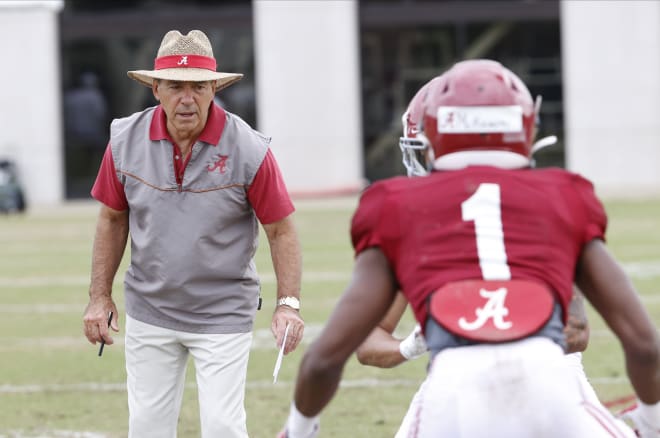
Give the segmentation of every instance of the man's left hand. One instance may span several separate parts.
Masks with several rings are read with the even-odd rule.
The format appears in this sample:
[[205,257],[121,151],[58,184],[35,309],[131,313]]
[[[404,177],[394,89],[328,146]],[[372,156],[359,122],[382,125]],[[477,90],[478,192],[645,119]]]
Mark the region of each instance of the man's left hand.
[[271,329],[273,334],[276,339],[276,344],[279,349],[281,347],[287,325],[289,325],[284,352],[284,354],[288,354],[297,347],[302,339],[304,330],[304,321],[298,311],[284,305],[276,306],[272,321]]

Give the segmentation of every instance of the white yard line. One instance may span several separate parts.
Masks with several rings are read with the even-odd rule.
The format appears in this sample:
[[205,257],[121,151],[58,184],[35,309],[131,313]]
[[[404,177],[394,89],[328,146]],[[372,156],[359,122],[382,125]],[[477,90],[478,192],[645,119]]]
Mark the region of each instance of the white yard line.
[[[77,348],[82,349],[91,349],[95,348],[83,337],[82,330],[80,336],[38,337],[5,337],[0,345],[0,352],[9,352],[19,350],[40,350],[45,348],[54,349],[60,348],[65,349]],[[269,329],[258,329],[253,332],[252,350],[268,350],[277,351],[274,337]],[[306,345],[312,342],[319,334],[323,327],[321,324],[306,324],[304,335],[301,345]],[[113,333],[114,344],[110,348],[123,348],[124,342],[123,333]]]
[[[0,344],[0,353],[21,350],[38,350],[46,348],[51,349],[94,349],[93,345],[89,344],[81,333],[79,336],[37,337],[5,337],[2,344]],[[253,332],[252,350],[271,350],[276,353],[275,341],[270,329],[260,329]],[[322,324],[307,324],[301,345],[308,345],[316,339],[320,333],[324,325]],[[591,339],[615,339],[614,334],[608,329],[591,329],[590,334]],[[113,333],[114,343],[111,348],[119,348],[123,349],[124,343],[123,332],[118,333]],[[394,336],[404,337],[406,333],[397,331]]]
[[649,278],[656,277],[660,276],[660,261],[654,260],[655,261],[634,262],[626,263],[622,264],[623,268],[630,277],[638,279],[644,279]]
[[8,430],[6,431],[0,430],[0,438],[107,438],[108,435],[95,432],[85,431],[59,430],[40,430],[29,432],[18,430]]
[[589,381],[593,384],[602,385],[608,385],[625,384],[629,382],[628,378],[626,376],[612,377],[593,377],[587,376]]
[[[6,276],[0,276],[0,288],[4,287],[9,288],[25,288],[59,286],[88,286],[90,281],[88,275],[56,275],[32,277],[4,275]],[[660,260],[653,260],[651,261],[624,263],[622,268],[634,279],[646,279],[660,276]],[[350,272],[348,271],[303,271],[303,281],[346,281],[350,280]],[[259,275],[263,284],[275,284],[276,278],[272,272],[266,272]],[[121,287],[122,283],[122,276],[118,275],[114,283],[116,286]]]
[[[81,315],[87,303],[80,302],[80,303],[63,304],[55,303],[23,304],[0,304],[0,313],[5,314],[45,314],[68,313],[76,313]],[[660,303],[660,291],[644,295],[640,296],[643,303],[654,304]]]
[[63,304],[55,303],[23,304],[0,304],[0,313],[7,314],[43,314],[66,313],[80,313],[81,319],[86,303],[80,303]]
[[[90,281],[89,276],[57,275],[52,275],[48,276],[27,277],[19,276],[0,276],[0,288],[31,288],[38,287],[69,286],[75,287],[82,286],[88,286]],[[350,272],[314,271],[305,271],[303,274],[303,281],[340,281],[347,282],[350,278]],[[262,284],[275,284],[276,278],[273,273],[268,272],[259,275]],[[123,283],[122,275],[118,275],[114,283],[114,287],[121,287]]]
[[[123,392],[126,390],[126,383],[91,383],[54,384],[50,384],[0,385],[0,394],[18,394],[50,392]],[[340,386],[344,388],[403,387],[418,387],[422,381],[418,379],[371,379],[345,379],[341,381]],[[295,381],[278,380],[274,385],[271,379],[265,380],[248,381],[246,385],[248,389],[260,389],[276,387],[293,387]],[[601,385],[605,385],[624,384],[628,382],[627,377],[622,376],[620,377],[589,377],[590,383]],[[196,384],[193,382],[187,382],[185,388],[195,388]]]

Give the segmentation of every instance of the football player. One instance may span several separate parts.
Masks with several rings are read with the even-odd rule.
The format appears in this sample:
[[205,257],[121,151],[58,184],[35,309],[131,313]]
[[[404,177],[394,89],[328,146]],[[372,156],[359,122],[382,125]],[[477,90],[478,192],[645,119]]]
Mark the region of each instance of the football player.
[[626,434],[608,411],[588,402],[565,359],[565,326],[575,283],[622,344],[627,374],[638,399],[638,429],[642,438],[660,437],[660,341],[656,329],[627,276],[604,244],[607,216],[589,181],[576,174],[557,168],[533,169],[531,155],[537,109],[524,83],[501,64],[488,60],[462,61],[431,82],[425,92],[421,114],[411,124],[434,170],[425,178],[396,177],[374,183],[362,195],[350,228],[356,255],[351,280],[319,337],[306,351],[300,367],[285,434],[291,438],[316,436],[320,414],[337,390],[345,362],[384,317],[400,289],[410,304],[430,349],[431,363],[410,432],[415,437],[612,437]]
[[[392,305],[383,319],[356,351],[356,356],[361,364],[385,368],[390,368],[409,360],[423,356],[428,350],[420,325],[416,324],[411,333],[403,339],[399,339],[394,336],[394,331],[401,319],[408,304],[403,294],[398,293]],[[589,401],[594,404],[601,404],[587,378],[582,363],[582,353],[587,347],[589,335],[588,323],[582,295],[576,287],[569,309],[569,313],[564,332],[566,339],[566,353],[565,358],[568,362]],[[423,110],[425,94],[431,82],[424,85],[414,96],[402,118],[403,134],[399,143],[403,159],[403,163],[410,177],[427,175],[433,163],[427,163],[424,144],[416,140],[418,133],[415,122]],[[414,417],[422,387],[415,395],[395,437],[400,438],[408,436],[408,431]],[[541,149],[555,143],[557,139],[553,135],[536,141],[532,147],[532,155]],[[535,111],[537,115],[537,125],[541,101],[540,95],[535,102]],[[630,437],[635,438],[634,434],[630,430]]]

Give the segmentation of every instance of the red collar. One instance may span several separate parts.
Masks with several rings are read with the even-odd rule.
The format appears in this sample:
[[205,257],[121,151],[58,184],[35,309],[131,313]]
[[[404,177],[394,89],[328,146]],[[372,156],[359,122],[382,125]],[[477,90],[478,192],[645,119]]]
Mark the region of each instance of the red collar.
[[[219,142],[221,136],[226,122],[226,117],[224,109],[212,102],[209,112],[207,122],[203,130],[200,134],[197,140],[216,146]],[[150,140],[154,141],[163,140],[168,140],[172,143],[172,139],[167,130],[165,113],[161,105],[158,105],[154,111],[150,127]]]

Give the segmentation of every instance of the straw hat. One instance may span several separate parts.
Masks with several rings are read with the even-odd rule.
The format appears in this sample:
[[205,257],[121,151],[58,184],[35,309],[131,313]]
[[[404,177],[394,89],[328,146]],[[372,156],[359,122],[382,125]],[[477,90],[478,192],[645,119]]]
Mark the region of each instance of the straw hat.
[[244,74],[219,72],[216,71],[216,61],[213,55],[212,47],[208,38],[202,31],[192,30],[186,35],[182,35],[178,30],[171,30],[163,38],[154,63],[154,70],[143,70],[127,71],[128,76],[142,84],[151,88],[154,79],[160,79],[176,81],[192,81],[196,82],[211,81],[216,80],[216,91],[225,88],[241,79]]

